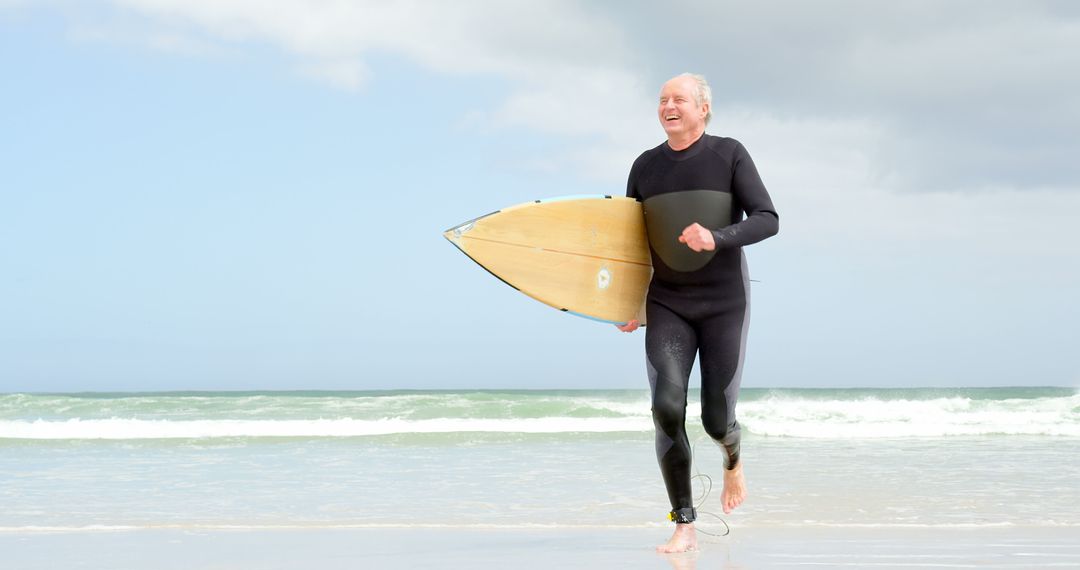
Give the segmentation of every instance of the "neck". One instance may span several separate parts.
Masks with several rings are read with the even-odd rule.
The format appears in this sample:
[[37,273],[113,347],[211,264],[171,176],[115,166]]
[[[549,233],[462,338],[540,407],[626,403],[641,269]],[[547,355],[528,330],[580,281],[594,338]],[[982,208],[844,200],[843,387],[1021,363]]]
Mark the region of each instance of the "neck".
[[672,150],[679,151],[684,150],[701,138],[704,133],[704,128],[688,133],[673,136],[669,135],[667,143]]

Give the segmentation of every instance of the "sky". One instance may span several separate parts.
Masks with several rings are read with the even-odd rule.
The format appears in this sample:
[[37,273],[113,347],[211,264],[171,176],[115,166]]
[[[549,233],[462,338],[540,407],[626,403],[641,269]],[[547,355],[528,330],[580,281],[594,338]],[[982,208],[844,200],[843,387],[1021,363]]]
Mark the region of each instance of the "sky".
[[755,283],[743,387],[1080,386],[1076,329],[1080,315],[1080,6],[1071,2],[1024,1],[615,2],[216,0],[0,1],[0,392],[200,390],[646,388],[643,335],[563,314],[514,291],[471,262],[441,236],[444,229],[508,205],[567,194],[624,194],[629,166],[641,152],[664,141],[655,108],[661,83],[682,72],[704,73],[714,88],[712,134],[737,138],[751,153],[780,214],[780,235],[745,249]]

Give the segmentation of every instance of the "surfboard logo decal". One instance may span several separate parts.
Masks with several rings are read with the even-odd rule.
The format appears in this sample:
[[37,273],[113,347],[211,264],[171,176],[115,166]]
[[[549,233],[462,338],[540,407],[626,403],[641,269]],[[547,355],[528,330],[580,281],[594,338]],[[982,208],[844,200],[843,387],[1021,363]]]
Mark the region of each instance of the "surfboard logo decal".
[[601,269],[598,273],[597,278],[597,285],[599,289],[604,290],[610,286],[612,278],[611,273],[606,267]]

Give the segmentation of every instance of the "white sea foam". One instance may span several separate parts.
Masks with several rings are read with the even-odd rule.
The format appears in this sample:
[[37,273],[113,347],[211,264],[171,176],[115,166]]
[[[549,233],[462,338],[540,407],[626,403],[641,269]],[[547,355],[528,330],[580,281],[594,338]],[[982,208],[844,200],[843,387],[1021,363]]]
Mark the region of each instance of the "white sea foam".
[[138,530],[148,527],[141,527],[133,525],[93,525],[71,526],[58,526],[29,525],[25,526],[0,526],[0,533],[71,533],[112,532]]
[[651,430],[652,422],[641,418],[578,418],[550,417],[534,419],[473,419],[445,418],[425,420],[405,420],[393,418],[378,420],[333,419],[303,420],[194,420],[186,421],[123,419],[119,418],[90,420],[71,419],[64,421],[0,421],[0,439],[178,439],[236,437],[348,437],[405,434],[431,434],[472,432],[495,433],[530,433],[534,434],[580,432],[602,433],[607,432],[638,432]]
[[863,439],[872,438],[964,436],[983,435],[1039,435],[1080,437],[1080,395],[1068,397],[994,400],[976,400],[960,397],[919,400],[889,400],[869,398],[854,400],[821,400],[792,398],[759,400],[738,405],[740,421],[751,432],[762,435],[815,438]]
[[[218,397],[160,396],[101,399],[60,396],[0,395],[0,439],[191,439],[233,437],[348,437],[408,434],[473,433],[647,433],[653,430],[647,393],[582,394],[542,393],[441,393],[373,395]],[[1080,437],[1080,394],[1073,393],[1043,397],[993,398],[955,394],[935,395],[914,390],[903,393],[812,393],[804,391],[766,393],[764,397],[751,396],[739,402],[736,414],[745,431],[758,435],[803,438],[851,439],[1007,435]],[[688,407],[688,426],[700,431],[700,403],[692,400]]]

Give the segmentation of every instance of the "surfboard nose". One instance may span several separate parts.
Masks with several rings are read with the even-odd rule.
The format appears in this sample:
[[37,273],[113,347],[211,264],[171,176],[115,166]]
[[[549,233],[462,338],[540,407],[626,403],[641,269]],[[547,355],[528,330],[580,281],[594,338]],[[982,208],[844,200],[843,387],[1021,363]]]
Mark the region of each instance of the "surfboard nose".
[[444,237],[456,245],[458,245],[461,237],[474,227],[476,221],[469,221],[447,230],[443,234]]

